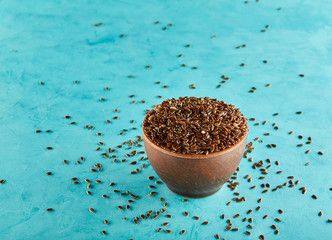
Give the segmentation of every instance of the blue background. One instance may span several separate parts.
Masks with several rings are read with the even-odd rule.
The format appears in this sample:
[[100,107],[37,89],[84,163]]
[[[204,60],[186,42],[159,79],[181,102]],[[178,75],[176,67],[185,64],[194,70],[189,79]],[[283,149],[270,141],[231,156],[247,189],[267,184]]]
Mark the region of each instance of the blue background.
[[[332,219],[331,137],[332,69],[332,3],[328,0],[287,0],[236,1],[224,0],[202,1],[185,0],[107,1],[96,0],[68,1],[36,1],[0,0],[0,178],[7,181],[0,185],[0,239],[213,239],[216,233],[227,239],[256,239],[262,234],[268,239],[331,239],[332,225],[327,219]],[[145,148],[122,149],[116,150],[117,164],[99,154],[141,134],[141,124],[146,110],[166,99],[180,96],[207,96],[220,99],[239,107],[247,118],[257,118],[249,123],[250,132],[248,140],[254,142],[255,150],[247,156],[254,158],[252,163],[243,157],[237,181],[241,183],[236,191],[247,198],[243,203],[232,202],[233,192],[225,186],[216,194],[210,197],[183,202],[181,197],[170,192],[164,184],[153,184],[158,178],[146,159],[130,166],[130,161],[139,160],[142,154],[129,158],[127,162],[119,162],[126,154],[135,149],[141,151]],[[166,212],[155,219],[141,220],[137,225],[132,222],[133,218],[150,210],[158,211],[163,207],[160,196],[167,202]],[[113,189],[128,190],[141,197],[131,204],[132,210],[118,210],[117,205],[125,205],[130,197],[114,193]],[[259,180],[260,170],[251,168],[253,163],[269,158],[272,162],[265,179]],[[301,182],[293,188],[285,187],[272,193],[271,189],[288,181],[288,175]],[[92,196],[87,196],[85,178],[103,180],[102,184],[93,183]],[[228,217],[239,232],[225,231]],[[104,171],[95,173],[89,170],[97,163],[102,163]],[[240,221],[244,217],[253,217],[252,230],[245,226],[249,223]],[[271,183],[270,192],[262,194],[261,183]],[[150,184],[157,186],[157,196],[148,196]],[[71,177],[78,177],[81,184],[72,185]],[[172,233],[156,232],[159,227],[172,230]],[[223,74],[230,78],[218,88]],[[99,140],[105,143],[101,151],[96,151]],[[274,234],[271,224],[278,226],[279,235]],[[83,127],[89,123],[96,128],[90,131]],[[248,174],[253,178],[251,184],[243,177]],[[138,128],[119,135],[122,129]],[[140,174],[128,174],[137,168],[141,169]],[[75,162],[82,156],[86,158],[80,165]],[[310,135],[313,141],[310,145],[304,144]],[[299,187],[306,187],[308,193],[302,194]],[[277,148],[266,148],[271,143],[277,144]],[[248,92],[253,86],[257,89],[253,94]],[[273,130],[272,122],[276,124],[280,130]],[[170,226],[162,227],[162,222],[170,222]],[[110,225],[103,224],[103,219],[109,219]],[[255,210],[251,215],[245,215],[249,209]],[[155,181],[148,180],[148,176],[156,176]],[[281,223],[274,222],[273,218],[281,218]],[[264,142],[252,141],[258,136]],[[317,201],[311,198],[312,193],[318,196]],[[108,232],[107,237],[101,234],[102,229]],[[248,230],[252,232],[250,237],[243,233]],[[45,208],[53,208],[54,212],[46,212]],[[191,216],[185,217],[182,211],[187,211]],[[109,182],[117,182],[116,186],[110,187]],[[109,194],[109,199],[102,198],[102,194]],[[90,207],[96,209],[95,213],[88,212]],[[178,234],[183,228],[187,232],[183,235]],[[227,215],[225,221],[220,218],[221,214]],[[191,219],[193,215],[199,216],[200,220]],[[195,84],[196,89],[190,89],[189,84]],[[240,218],[232,219],[236,213],[240,214]],[[204,221],[209,221],[210,225],[200,225]],[[172,214],[172,219],[167,218],[164,214]],[[235,49],[244,43],[247,47]],[[282,209],[285,213],[279,214],[277,209]],[[64,159],[69,161],[68,166],[63,163]],[[45,175],[52,170],[53,176]],[[256,203],[259,198],[263,199],[262,203]],[[261,205],[260,212],[254,209]],[[44,132],[35,133],[38,128]],[[49,145],[55,149],[46,150]],[[324,216],[317,216],[320,210]],[[268,219],[262,219],[268,213]]]

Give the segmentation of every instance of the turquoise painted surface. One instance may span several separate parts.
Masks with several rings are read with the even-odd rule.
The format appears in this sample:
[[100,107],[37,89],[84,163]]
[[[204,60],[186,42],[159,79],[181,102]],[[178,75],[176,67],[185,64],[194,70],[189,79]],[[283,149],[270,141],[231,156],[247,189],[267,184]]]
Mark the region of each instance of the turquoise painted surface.
[[[193,1],[99,1],[33,1],[1,0],[0,5],[0,147],[0,178],[7,181],[0,185],[0,239],[214,239],[215,233],[226,239],[257,239],[262,234],[268,239],[331,239],[332,223],[327,223],[327,219],[332,219],[331,135],[332,63],[331,53],[332,32],[331,1],[270,0],[254,1]],[[134,166],[128,163],[141,157],[136,156],[123,163],[101,157],[101,153],[141,134],[140,129],[145,110],[164,99],[185,96],[210,96],[238,106],[247,118],[257,118],[249,123],[249,142],[258,137],[265,142],[254,141],[255,150],[248,156],[253,158],[253,162],[243,159],[237,177],[240,184],[236,191],[247,198],[245,202],[226,205],[235,196],[226,186],[211,197],[183,202],[182,198],[171,193],[164,184],[157,185],[148,179],[148,175],[157,177],[147,159]],[[132,219],[151,210],[158,211],[162,207],[161,196],[169,205],[165,208],[171,219],[162,214],[156,219],[141,220],[137,226]],[[116,206],[127,204],[128,197],[114,193],[112,189],[127,190],[142,197],[131,204],[132,209],[121,211]],[[272,163],[264,180],[258,179],[261,171],[252,169],[252,163],[271,158]],[[288,181],[288,175],[301,182],[292,188],[286,187],[272,193],[271,189]],[[102,184],[93,183],[92,196],[87,196],[85,178],[103,180]],[[122,148],[115,152],[118,160],[125,158],[124,154],[133,151]],[[225,231],[228,217],[239,232]],[[158,196],[148,197],[151,183],[157,186]],[[95,163],[103,164],[103,172],[89,172]],[[253,217],[252,230],[246,227],[249,222],[242,222],[243,217]],[[271,187],[268,193],[262,193],[261,183],[269,183]],[[231,79],[217,88],[221,81],[220,75],[226,75]],[[72,185],[71,177],[78,177],[81,184]],[[99,140],[105,143],[101,151],[96,151]],[[279,235],[274,234],[271,224],[278,226]],[[83,127],[89,123],[96,128],[90,131]],[[119,135],[121,129],[138,128]],[[266,148],[269,143],[277,144],[277,149]],[[251,184],[243,177],[248,174],[253,178]],[[156,233],[159,227],[173,231]],[[128,174],[137,168],[143,170],[138,174]],[[82,156],[86,158],[80,165],[75,162]],[[313,141],[310,145],[304,144],[310,135]],[[302,195],[299,187],[306,187],[307,193]],[[274,130],[271,123],[276,123],[280,130]],[[162,227],[162,222],[170,222],[170,226]],[[183,236],[178,235],[183,228],[187,231]],[[110,225],[103,224],[103,219],[109,219]],[[252,87],[258,88],[254,93],[248,93]],[[245,215],[249,209],[255,210],[251,215]],[[184,217],[182,211],[187,211],[191,216]],[[91,207],[97,210],[94,214],[88,211]],[[283,221],[277,224],[273,218],[279,218]],[[102,229],[108,232],[107,237],[101,234]],[[45,208],[53,208],[54,212],[46,212]],[[205,226],[200,224],[207,220],[211,223]],[[109,182],[117,182],[116,186],[110,187]],[[193,215],[199,216],[200,220],[192,220]],[[227,215],[225,221],[220,218],[221,214]],[[195,84],[196,89],[190,89],[189,84]],[[244,235],[247,230],[252,232],[251,236]],[[102,194],[110,195],[108,199],[102,198]],[[261,206],[261,211],[255,211],[256,206]],[[235,49],[244,43],[247,47]],[[49,171],[54,172],[52,176],[45,175]],[[279,214],[277,209],[282,209],[285,213]],[[63,163],[64,159],[69,161],[68,166]],[[261,204],[256,203],[259,198],[263,199]],[[38,135],[36,129],[44,130]],[[102,26],[93,27],[102,21]],[[73,119],[64,119],[69,114]],[[104,123],[109,118],[112,124]],[[317,200],[310,198],[315,193]],[[293,129],[294,135],[287,135]],[[49,145],[55,149],[46,150]],[[324,216],[317,216],[320,210]],[[241,216],[233,219],[238,212]],[[268,213],[268,219],[262,219]]]

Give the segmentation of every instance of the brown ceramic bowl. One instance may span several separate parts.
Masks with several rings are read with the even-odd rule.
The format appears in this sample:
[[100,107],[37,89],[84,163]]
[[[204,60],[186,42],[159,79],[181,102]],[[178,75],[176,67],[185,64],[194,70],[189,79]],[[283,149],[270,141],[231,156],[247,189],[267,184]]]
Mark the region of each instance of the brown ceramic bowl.
[[220,190],[223,185],[232,175],[238,166],[242,158],[246,144],[248,129],[240,141],[231,147],[222,151],[217,152],[206,155],[186,154],[175,153],[164,149],[156,145],[145,133],[143,128],[143,134],[144,144],[150,163],[157,174],[166,184],[170,190],[179,195],[186,197],[199,198],[208,196],[213,194]]

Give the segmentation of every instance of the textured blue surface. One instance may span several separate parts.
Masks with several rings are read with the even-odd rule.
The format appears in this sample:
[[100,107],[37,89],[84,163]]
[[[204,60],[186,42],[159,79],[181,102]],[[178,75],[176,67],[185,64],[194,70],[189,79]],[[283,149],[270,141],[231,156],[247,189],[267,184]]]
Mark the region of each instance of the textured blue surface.
[[[332,71],[332,3],[328,0],[265,0],[248,2],[225,0],[203,1],[152,1],[103,1],[99,0],[65,1],[32,1],[2,0],[0,4],[0,179],[6,180],[0,187],[0,239],[213,239],[216,233],[227,239],[257,239],[262,234],[267,239],[331,239],[332,225],[326,219],[332,219],[331,135]],[[210,197],[183,202],[182,198],[170,192],[164,184],[153,184],[158,178],[147,160],[140,161],[142,154],[129,158],[127,162],[120,162],[132,150],[144,151],[144,147],[129,149],[115,147],[120,144],[141,134],[141,124],[145,111],[166,98],[187,96],[210,96],[238,106],[247,118],[257,118],[249,123],[250,132],[248,140],[254,143],[255,150],[242,160],[237,180],[240,184],[235,191],[247,199],[241,203],[232,202],[233,192],[225,186],[216,194]],[[167,202],[166,212],[155,219],[140,220],[136,226],[132,219],[150,210],[159,211],[163,207],[160,196]],[[116,206],[124,206],[131,197],[113,193],[114,189],[131,192],[141,197],[131,204],[131,210],[119,210]],[[262,180],[260,170],[251,168],[252,164],[264,160],[264,167],[270,173]],[[99,155],[109,147],[116,149],[117,162]],[[287,186],[274,192],[270,189],[289,181],[288,176],[294,176],[293,181],[300,180],[293,188]],[[87,195],[85,177],[93,181],[92,196]],[[239,231],[225,231],[228,217]],[[95,173],[89,170],[97,163],[102,163],[103,171]],[[252,230],[247,227],[248,222],[241,222],[244,217],[253,217]],[[172,233],[156,232],[159,227],[172,230]],[[218,88],[223,74],[230,78]],[[71,177],[78,177],[79,185],[72,184]],[[119,135],[121,129],[138,128]],[[272,224],[276,225],[280,232],[275,236]],[[253,180],[250,184],[244,177],[248,173]],[[270,188],[261,188],[261,183],[270,183]],[[141,169],[140,174],[129,174],[137,168]],[[152,190],[159,193],[153,197],[147,196]],[[75,163],[82,155],[85,159],[81,164]],[[93,130],[85,129],[86,124],[95,126]],[[312,139],[312,144],[305,144],[309,135]],[[300,187],[306,187],[306,194],[301,194]],[[106,144],[96,151],[100,141]],[[278,148],[266,148],[274,142]],[[271,159],[271,167],[267,169],[267,159]],[[110,225],[103,224],[103,219],[109,219]],[[258,88],[253,94],[248,91],[253,87]],[[193,220],[192,215],[200,216],[200,220]],[[264,142],[252,141],[258,136]],[[139,161],[138,165],[129,165],[134,160]],[[148,185],[156,185],[157,189],[149,189]],[[53,208],[54,212],[46,212],[45,208]],[[183,229],[187,230],[183,236],[178,233]],[[170,222],[167,227],[160,226],[164,222]],[[195,84],[196,89],[190,89],[189,84]],[[250,215],[245,214],[250,209],[255,210]],[[182,211],[187,211],[190,215],[186,218]],[[210,221],[209,225],[200,225],[204,221]],[[107,237],[101,234],[101,230],[107,231]],[[274,131],[273,122],[280,128]],[[148,180],[148,176],[156,176],[154,180]],[[275,222],[273,218],[280,218],[282,222]],[[104,183],[93,183],[98,178]],[[95,213],[89,212],[89,208],[95,208]],[[244,235],[247,230],[251,232],[251,236]],[[115,186],[109,187],[110,182],[116,182]],[[277,209],[282,209],[285,213],[279,214]],[[164,214],[171,214],[173,218],[167,218]],[[242,43],[248,46],[237,49]],[[69,161],[67,165],[63,163],[64,158]],[[227,217],[223,220],[219,217],[223,214]],[[50,176],[45,175],[49,171],[54,173]],[[45,150],[50,145],[54,150]],[[310,198],[315,193],[317,200]],[[108,194],[107,200],[101,194]],[[256,203],[260,197],[263,203]],[[324,216],[317,216],[320,210]],[[238,212],[241,216],[233,219]]]

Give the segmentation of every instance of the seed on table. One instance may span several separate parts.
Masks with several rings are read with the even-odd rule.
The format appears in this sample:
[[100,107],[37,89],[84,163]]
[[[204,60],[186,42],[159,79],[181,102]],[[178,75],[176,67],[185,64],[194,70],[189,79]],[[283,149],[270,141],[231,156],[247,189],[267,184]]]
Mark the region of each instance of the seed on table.
[[46,175],[52,175],[52,172],[46,172]]
[[93,213],[96,211],[92,208],[89,208],[89,211]]
[[262,217],[264,218],[262,219],[266,219],[268,216],[268,215],[266,215]]
[[46,149],[51,150],[54,148],[52,147],[46,147]]
[[240,229],[236,228],[232,228],[231,231],[238,231]]
[[253,227],[249,224],[246,226],[251,229],[253,229]]
[[256,211],[259,211],[261,207],[259,205],[256,209]]
[[283,222],[278,218],[273,219],[277,222]]
[[185,211],[185,212],[182,213],[186,216],[190,215],[189,214],[189,213]]
[[251,232],[247,231],[244,232],[248,235],[251,235]]
[[165,215],[166,217],[171,218],[172,218],[172,216],[168,214],[169,215]]
[[279,230],[277,228],[274,232],[275,234],[279,234]]
[[180,234],[183,235],[186,231],[185,230],[181,230]]
[[250,218],[247,220],[251,223],[254,221],[252,220],[254,219]]
[[207,221],[206,221],[202,223],[202,225],[206,225],[210,223]]
[[107,235],[107,233],[104,229],[103,231],[101,231],[103,235]]
[[304,77],[304,74],[299,74],[300,77]]
[[166,229],[165,232],[170,233],[171,233],[171,230]]
[[332,219],[328,219],[327,222],[332,222]]
[[281,214],[284,212],[282,211],[284,210],[280,209],[277,211]]
[[320,211],[318,214],[319,217],[320,215],[320,217],[324,214]]
[[196,220],[199,220],[199,217],[198,216],[194,216],[192,217]]
[[215,234],[215,238],[217,239],[221,239],[220,238],[219,234]]
[[321,152],[318,152],[319,155],[323,155],[323,152],[319,151]]
[[241,215],[240,214],[236,214],[236,216],[235,214],[233,218],[237,218]]
[[159,228],[155,231],[158,232],[159,232],[163,229],[161,228]]
[[264,240],[264,238],[265,240],[264,235],[260,235],[259,238],[259,239]]
[[317,196],[316,195],[312,195],[313,200],[314,199],[317,199]]
[[46,211],[54,211],[54,209],[52,208],[47,208]]
[[77,181],[75,181],[71,183],[75,184],[79,184],[79,182]]

